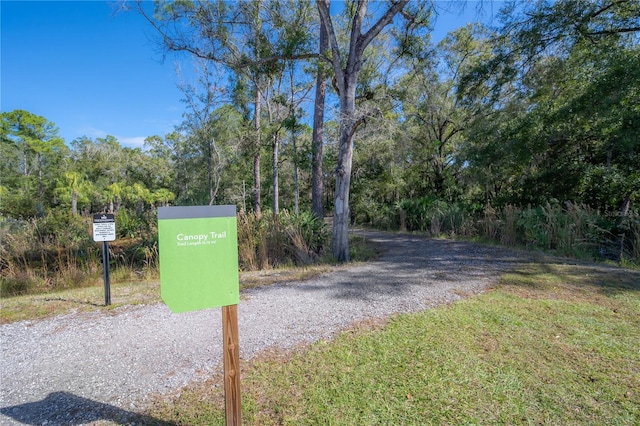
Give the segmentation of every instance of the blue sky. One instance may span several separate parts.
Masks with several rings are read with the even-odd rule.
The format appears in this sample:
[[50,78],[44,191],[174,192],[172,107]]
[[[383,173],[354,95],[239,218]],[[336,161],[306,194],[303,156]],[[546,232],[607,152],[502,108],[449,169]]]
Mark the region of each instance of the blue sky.
[[[143,18],[134,13],[115,13],[113,1],[14,1],[0,0],[0,110],[4,112],[21,109],[43,116],[57,125],[63,138],[69,144],[73,139],[83,136],[95,138],[113,134],[124,146],[141,147],[145,136],[169,134],[180,122],[184,106],[175,70],[176,63],[180,62],[183,69],[189,69],[186,57],[169,55],[164,60],[159,48],[152,40],[154,36],[153,30]],[[476,8],[480,3],[468,0],[462,12],[460,2],[437,2],[439,14],[433,39],[438,40],[450,31],[474,20],[485,20],[492,12],[497,12],[500,2],[484,0],[482,15],[477,15]]]

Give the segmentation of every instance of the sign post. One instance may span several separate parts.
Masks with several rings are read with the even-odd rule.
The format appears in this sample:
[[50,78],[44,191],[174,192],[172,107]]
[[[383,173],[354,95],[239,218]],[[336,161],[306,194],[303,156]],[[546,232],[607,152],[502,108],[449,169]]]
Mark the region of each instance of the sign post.
[[163,300],[174,313],[185,312],[222,306],[224,385],[226,422],[228,426],[241,424],[240,376],[237,307],[239,300],[239,285],[236,208],[232,205],[214,206],[163,207],[158,208],[158,231],[161,295]]
[[102,247],[103,255],[103,276],[104,286],[105,302],[105,306],[111,305],[110,279],[109,256],[108,242],[103,240],[103,249]]
[[237,305],[222,306],[223,346],[223,360],[226,426],[235,426],[241,424],[241,407],[240,384],[239,348],[238,333],[238,326]]
[[102,248],[103,254],[102,258],[103,262],[103,273],[105,296],[105,305],[108,306],[111,304],[109,267],[109,258],[108,241],[114,241],[116,237],[115,218],[113,214],[95,214],[93,217],[93,235],[94,241],[103,243]]

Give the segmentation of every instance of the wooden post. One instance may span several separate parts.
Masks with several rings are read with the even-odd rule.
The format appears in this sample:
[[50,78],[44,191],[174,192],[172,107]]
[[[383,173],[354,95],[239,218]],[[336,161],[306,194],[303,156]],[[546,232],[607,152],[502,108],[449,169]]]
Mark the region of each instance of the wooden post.
[[239,354],[238,325],[237,305],[222,306],[223,338],[224,389],[225,395],[225,414],[227,426],[238,426],[242,424],[241,417],[240,375]]

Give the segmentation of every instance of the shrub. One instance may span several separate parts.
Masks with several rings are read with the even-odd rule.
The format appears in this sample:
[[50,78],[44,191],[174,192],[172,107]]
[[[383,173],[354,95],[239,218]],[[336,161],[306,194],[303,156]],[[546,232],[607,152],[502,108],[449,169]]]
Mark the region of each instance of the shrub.
[[[0,296],[4,297],[28,293],[44,292],[66,288],[92,285],[99,281],[103,270],[100,244],[96,243],[90,235],[91,218],[73,215],[65,211],[51,211],[45,217],[28,220],[18,220],[0,217]],[[155,230],[155,220],[147,218],[146,223],[142,228],[135,231],[136,239],[121,239],[109,245],[111,265],[115,269],[129,270],[121,276],[132,277],[157,276],[157,234],[153,234]],[[130,219],[125,211],[120,222],[116,214],[116,223],[126,223]]]
[[270,211],[258,217],[253,213],[247,213],[243,211],[238,214],[238,244],[239,262],[241,270],[254,270],[290,264],[305,265],[315,261],[324,251],[329,235],[325,224],[310,213],[303,213],[296,216],[283,209],[277,216]]
[[521,208],[509,204],[498,210],[488,205],[482,210],[472,209],[458,203],[450,204],[427,197],[400,201],[395,207],[405,216],[404,222],[406,230],[425,232],[433,236],[470,237],[477,236],[511,246],[520,245],[554,252],[563,255],[583,258],[615,260],[621,262],[640,264],[640,215],[636,210],[623,217],[599,212],[591,207],[568,202],[562,204],[556,201],[550,202],[542,206]]
[[447,203],[443,201],[432,198],[418,198],[409,200],[402,200],[398,206],[406,217],[406,227],[408,231],[415,231],[426,232],[435,237],[442,236],[460,236],[469,237],[476,234],[476,226],[474,223],[473,217],[466,207],[458,203]]
[[143,220],[140,216],[131,213],[125,208],[121,208],[115,216],[117,233],[119,238],[135,238],[140,236],[141,231],[144,227]]
[[0,251],[0,274],[2,286],[0,293],[5,296],[44,291],[82,285],[90,280],[99,260],[98,251],[89,235],[89,225],[87,220],[58,211],[45,217],[26,221],[18,221],[11,219],[5,219],[0,222],[0,236],[2,240]]

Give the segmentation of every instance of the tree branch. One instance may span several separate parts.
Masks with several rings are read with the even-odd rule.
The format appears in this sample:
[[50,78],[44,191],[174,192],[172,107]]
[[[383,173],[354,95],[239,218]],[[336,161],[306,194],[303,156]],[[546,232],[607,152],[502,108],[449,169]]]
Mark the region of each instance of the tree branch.
[[329,11],[330,3],[328,0],[318,0],[316,3],[320,17],[326,29],[332,53],[330,61],[335,74],[338,86],[339,92],[344,93],[344,72],[341,66],[341,59],[340,50],[338,45],[335,31]]
[[358,37],[358,43],[360,48],[362,52],[381,31],[387,25],[392,21],[394,16],[399,12],[408,4],[409,0],[398,0],[392,4],[392,5],[378,21],[371,27],[367,33],[363,35]]
[[621,28],[606,30],[594,31],[585,33],[585,36],[612,35],[615,34],[635,32],[640,32],[640,26],[638,27]]

